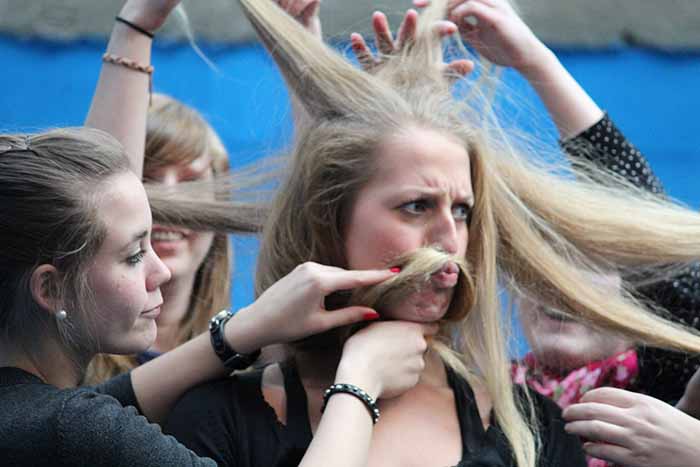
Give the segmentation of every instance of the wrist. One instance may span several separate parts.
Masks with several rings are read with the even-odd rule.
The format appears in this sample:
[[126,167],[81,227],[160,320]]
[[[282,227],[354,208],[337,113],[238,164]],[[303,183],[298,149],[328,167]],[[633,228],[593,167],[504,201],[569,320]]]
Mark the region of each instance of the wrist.
[[224,329],[224,336],[225,342],[239,353],[244,354],[254,353],[270,343],[264,338],[262,326],[255,325],[255,317],[252,309],[245,307],[237,311],[230,319]]
[[530,82],[546,82],[552,80],[552,76],[561,65],[557,57],[551,50],[538,40],[537,45],[532,48],[531,57],[533,58],[515,68],[517,71]]
[[375,400],[379,398],[382,392],[382,387],[377,378],[373,378],[370,372],[366,370],[368,366],[359,362],[352,362],[344,356],[339,364],[334,382],[336,384],[351,384],[360,388]]

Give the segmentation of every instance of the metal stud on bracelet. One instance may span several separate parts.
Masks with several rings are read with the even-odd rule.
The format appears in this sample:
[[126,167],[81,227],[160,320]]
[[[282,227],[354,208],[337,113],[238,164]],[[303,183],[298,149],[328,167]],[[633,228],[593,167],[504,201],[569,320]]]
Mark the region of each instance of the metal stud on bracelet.
[[350,394],[362,401],[370,413],[373,423],[376,424],[380,416],[380,412],[376,402],[368,393],[355,385],[343,383],[337,383],[330,386],[324,393],[323,404],[321,410],[322,414],[324,412],[329,399],[335,394],[342,393]]

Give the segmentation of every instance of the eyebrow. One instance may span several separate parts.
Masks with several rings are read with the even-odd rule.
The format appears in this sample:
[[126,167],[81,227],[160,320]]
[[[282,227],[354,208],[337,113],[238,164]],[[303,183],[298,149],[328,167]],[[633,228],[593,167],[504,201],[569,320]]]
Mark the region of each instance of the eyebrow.
[[[444,190],[438,188],[424,187],[410,186],[405,187],[406,191],[415,192],[422,195],[431,196],[441,196],[445,194]],[[474,206],[475,202],[475,198],[473,193],[464,196],[464,200],[472,207]]]
[[123,247],[121,251],[125,251],[128,250],[131,245],[144,239],[148,234],[148,230],[144,230],[144,231],[134,235],[130,241]]

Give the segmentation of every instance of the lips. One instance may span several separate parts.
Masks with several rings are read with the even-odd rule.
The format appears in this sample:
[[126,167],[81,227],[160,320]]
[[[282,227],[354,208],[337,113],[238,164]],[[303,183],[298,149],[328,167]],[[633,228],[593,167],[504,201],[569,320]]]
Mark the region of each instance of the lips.
[[146,318],[150,318],[154,319],[158,317],[161,311],[162,301],[160,304],[156,306],[141,313],[141,316]]
[[189,232],[183,229],[175,228],[168,228],[160,226],[154,226],[152,230],[152,241],[157,242],[175,242],[180,241],[185,239],[189,236]]
[[431,276],[431,282],[434,287],[440,289],[455,287],[459,279],[459,267],[453,262],[448,262],[442,269]]

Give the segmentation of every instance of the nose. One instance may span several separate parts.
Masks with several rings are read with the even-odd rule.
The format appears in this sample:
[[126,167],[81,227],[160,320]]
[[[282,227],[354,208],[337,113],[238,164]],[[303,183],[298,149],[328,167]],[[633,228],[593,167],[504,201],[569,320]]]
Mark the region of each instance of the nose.
[[445,252],[451,254],[456,254],[459,250],[459,236],[457,223],[450,209],[438,210],[429,230],[428,239],[429,245],[440,247]]
[[163,284],[170,280],[171,276],[171,272],[167,266],[162,261],[152,249],[151,252],[153,259],[151,269],[146,278],[146,287],[149,292],[155,291]]

